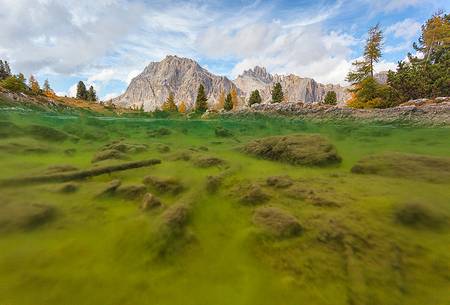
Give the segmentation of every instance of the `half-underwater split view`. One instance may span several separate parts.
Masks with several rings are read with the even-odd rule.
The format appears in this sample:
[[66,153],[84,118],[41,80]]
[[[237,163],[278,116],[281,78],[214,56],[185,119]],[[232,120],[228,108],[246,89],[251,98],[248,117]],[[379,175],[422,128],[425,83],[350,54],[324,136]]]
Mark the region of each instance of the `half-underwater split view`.
[[449,305],[450,279],[450,3],[444,1],[356,0],[280,1],[0,0],[0,305],[376,305]]

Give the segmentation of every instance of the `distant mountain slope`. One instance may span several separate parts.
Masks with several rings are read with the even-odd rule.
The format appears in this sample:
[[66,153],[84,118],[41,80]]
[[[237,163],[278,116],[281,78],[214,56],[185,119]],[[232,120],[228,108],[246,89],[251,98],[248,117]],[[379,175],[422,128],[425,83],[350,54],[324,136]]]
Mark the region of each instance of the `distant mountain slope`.
[[259,67],[246,71],[233,82],[226,77],[214,75],[202,67],[194,60],[175,56],[168,56],[160,62],[153,62],[148,65],[141,74],[134,78],[124,94],[111,101],[120,107],[139,108],[143,105],[146,111],[151,111],[160,108],[167,98],[170,92],[174,93],[177,105],[184,101],[188,109],[192,109],[194,106],[198,88],[200,84],[204,85],[210,107],[216,104],[221,92],[228,93],[234,88],[243,99],[247,100],[252,90],[259,89],[264,102],[269,102],[271,98],[271,92],[273,85],[277,82],[281,83],[287,101],[294,102],[316,103],[322,101],[326,93],[332,90],[336,92],[338,101],[343,102],[349,98],[349,93],[341,85],[323,85],[310,78],[303,78],[292,74],[288,75],[270,75],[265,68]]
[[151,111],[161,107],[171,92],[175,95],[175,99],[178,105],[182,101],[184,101],[188,109],[193,108],[195,103],[198,88],[200,84],[204,85],[209,104],[212,105],[218,98],[221,91],[228,92],[237,87],[229,79],[223,76],[217,76],[209,72],[193,60],[186,58],[182,58],[175,56],[168,56],[160,62],[153,62],[148,65],[141,74],[134,78],[124,94],[114,99],[113,103],[120,106],[129,107],[140,107],[143,103],[145,111]]
[[246,70],[243,74],[238,76],[234,82],[244,93],[247,99],[253,90],[258,89],[263,101],[267,102],[271,100],[271,92],[273,85],[277,82],[281,83],[286,101],[291,102],[317,103],[322,101],[328,91],[336,91],[338,102],[343,102],[349,99],[350,96],[345,87],[329,84],[326,85],[318,83],[313,79],[309,78],[303,78],[293,74],[285,75],[272,75],[267,72],[265,68],[257,66],[254,69]]

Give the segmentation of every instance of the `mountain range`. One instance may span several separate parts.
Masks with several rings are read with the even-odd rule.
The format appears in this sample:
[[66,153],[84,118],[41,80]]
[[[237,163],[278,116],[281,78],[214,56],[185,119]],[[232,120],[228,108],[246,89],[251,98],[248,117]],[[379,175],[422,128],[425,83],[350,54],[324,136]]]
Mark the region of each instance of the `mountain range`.
[[336,91],[338,102],[343,102],[350,98],[345,86],[317,83],[313,78],[303,78],[293,74],[285,75],[269,74],[265,68],[257,66],[252,69],[245,71],[233,81],[224,76],[218,76],[201,67],[197,62],[191,59],[170,55],[159,62],[152,62],[137,76],[131,81],[125,93],[113,99],[112,103],[122,107],[131,108],[139,108],[143,105],[145,111],[152,111],[160,108],[170,94],[173,92],[177,105],[183,101],[188,109],[192,109],[194,106],[198,88],[200,84],[204,85],[210,107],[214,107],[217,103],[222,92],[227,93],[235,89],[240,99],[239,107],[244,107],[252,91],[258,89],[263,102],[270,102],[272,86],[277,82],[281,83],[286,101],[293,102],[318,103],[322,101],[328,91]]

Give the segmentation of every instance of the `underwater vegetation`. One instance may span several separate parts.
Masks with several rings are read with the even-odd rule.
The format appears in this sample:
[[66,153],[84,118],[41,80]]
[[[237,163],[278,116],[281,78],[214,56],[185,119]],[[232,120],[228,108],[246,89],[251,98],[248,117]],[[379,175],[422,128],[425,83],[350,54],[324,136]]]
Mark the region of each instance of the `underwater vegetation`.
[[87,304],[238,304],[344,304],[448,304],[450,245],[450,133],[448,128],[387,125],[361,121],[312,122],[289,118],[257,116],[208,120],[160,119],[51,115],[34,112],[21,113],[2,111],[0,118],[0,304],[16,305]]

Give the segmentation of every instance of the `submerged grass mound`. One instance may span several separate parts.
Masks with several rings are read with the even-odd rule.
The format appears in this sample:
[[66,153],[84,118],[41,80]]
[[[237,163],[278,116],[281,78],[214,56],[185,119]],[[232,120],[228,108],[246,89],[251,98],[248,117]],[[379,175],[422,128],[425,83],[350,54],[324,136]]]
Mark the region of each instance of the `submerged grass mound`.
[[23,204],[13,203],[0,204],[0,231],[21,230],[27,230],[32,229],[41,225],[49,221],[54,217],[55,213],[55,208],[49,205],[42,204],[26,203]]
[[359,174],[372,174],[390,177],[398,177],[410,179],[427,181],[437,183],[446,183],[450,182],[450,158],[446,157],[440,157],[392,152],[393,153],[384,153],[365,157],[358,161],[356,165],[352,167],[351,172]]
[[396,221],[404,225],[414,227],[423,227],[436,228],[442,225],[445,220],[445,216],[437,210],[429,206],[422,203],[416,202],[410,202],[401,205],[397,207],[394,214]]
[[341,162],[341,158],[337,153],[336,148],[323,137],[319,135],[310,135],[296,134],[298,135],[276,136],[258,139],[245,145],[242,150],[246,153],[257,156],[265,159],[284,162],[296,165],[319,166],[334,164]]
[[299,235],[303,229],[298,220],[294,216],[287,212],[278,208],[272,207],[261,207],[255,210],[253,217],[253,222],[258,225],[262,227],[271,234],[278,237],[290,237]]

